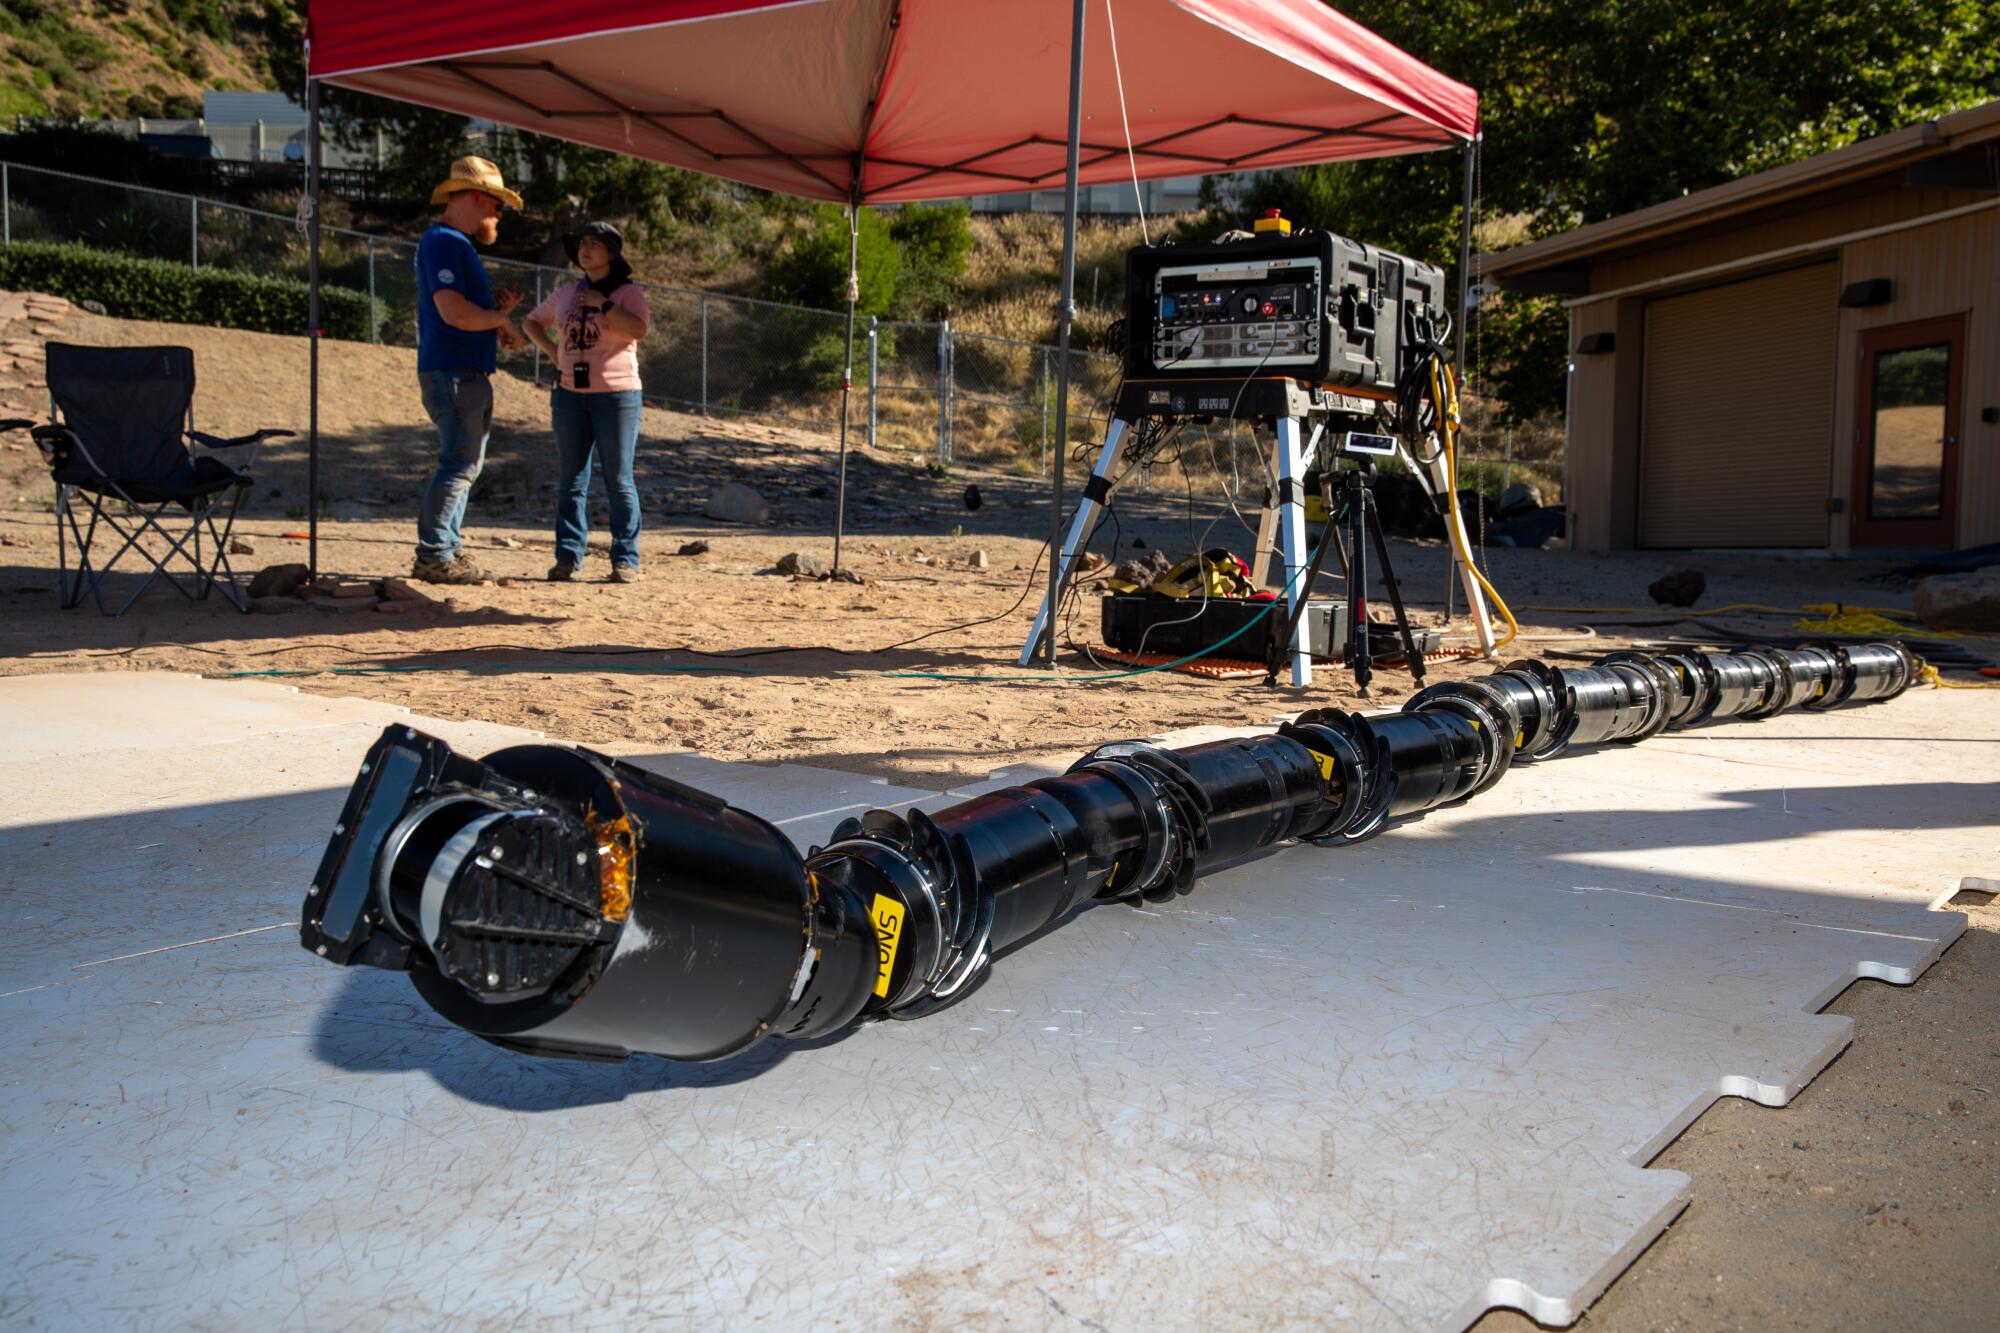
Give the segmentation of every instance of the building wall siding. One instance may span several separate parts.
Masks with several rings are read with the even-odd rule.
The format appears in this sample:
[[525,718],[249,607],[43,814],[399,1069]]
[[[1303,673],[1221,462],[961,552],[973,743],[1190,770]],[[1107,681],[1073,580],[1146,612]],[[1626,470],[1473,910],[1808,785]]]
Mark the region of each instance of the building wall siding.
[[1619,345],[1611,353],[1577,357],[1573,351],[1585,334],[1617,331],[1617,302],[1603,302],[1572,308],[1570,322],[1570,364],[1564,495],[1572,549],[1601,551],[1614,548],[1613,499],[1618,367],[1623,358],[1636,355]]
[[[1781,216],[1739,221],[1707,235],[1593,267],[1592,289],[1606,292],[1641,283],[1664,284],[1640,295],[1586,302],[1570,309],[1570,347],[1590,332],[1616,333],[1614,353],[1572,358],[1566,493],[1574,548],[1592,550],[1629,548],[1636,545],[1644,302],[1742,279],[1755,269],[1673,283],[1688,272],[1781,248],[1914,219],[1982,200],[1974,193],[1878,185],[1850,188],[1827,200],[1789,205]],[[1879,308],[1829,311],[1837,326],[1829,492],[1844,504],[1828,531],[1834,549],[1849,550],[1859,335],[1866,330],[1961,312],[1968,314],[1960,424],[1957,545],[2000,541],[2000,425],[1980,422],[1981,408],[2000,405],[2000,207],[1841,245],[1824,252],[1840,262],[1840,284],[1887,276],[1896,284],[1894,300]]]
[[1834,418],[1833,494],[1844,501],[1842,520],[1835,527],[1835,544],[1844,550],[1849,544],[1849,523],[1858,503],[1853,490],[1860,366],[1860,336],[1864,331],[1967,312],[1958,452],[1958,505],[1956,543],[1961,546],[2000,541],[2000,426],[1979,421],[1982,407],[2000,407],[2000,207],[1842,246],[1842,284],[1887,277],[1894,282],[1893,301],[1879,307],[1840,310],[1840,342]]

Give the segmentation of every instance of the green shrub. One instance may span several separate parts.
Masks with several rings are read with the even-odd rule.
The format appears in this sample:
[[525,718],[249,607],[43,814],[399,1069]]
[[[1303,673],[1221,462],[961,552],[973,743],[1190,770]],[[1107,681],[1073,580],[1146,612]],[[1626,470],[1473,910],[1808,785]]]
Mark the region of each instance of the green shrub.
[[[792,249],[772,267],[768,291],[771,299],[823,310],[845,308],[850,251],[849,225],[845,210],[829,204],[817,205],[795,239]],[[902,256],[881,213],[873,209],[863,209],[858,219],[858,315],[886,315],[895,297]]]
[[[306,329],[309,293],[305,282],[222,269],[190,270],[187,266],[166,260],[140,259],[78,245],[18,241],[0,257],[0,289],[45,291],[74,301],[95,300],[114,316],[294,334]],[[368,339],[368,302],[365,293],[345,288],[321,286],[322,325],[328,337],[355,340]]]
[[974,245],[969,219],[969,204],[938,206],[911,204],[901,207],[889,222],[889,234],[901,254],[901,268],[895,295],[896,312],[908,318],[931,320],[947,317],[955,307],[963,285],[968,257]]

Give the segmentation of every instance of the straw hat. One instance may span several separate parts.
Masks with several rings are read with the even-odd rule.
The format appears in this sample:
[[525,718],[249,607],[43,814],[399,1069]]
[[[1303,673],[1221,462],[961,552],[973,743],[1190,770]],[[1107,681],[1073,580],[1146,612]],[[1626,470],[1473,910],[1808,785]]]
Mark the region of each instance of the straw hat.
[[441,205],[447,202],[451,195],[468,190],[477,190],[494,196],[510,207],[519,210],[523,204],[519,195],[505,186],[499,169],[493,162],[474,156],[466,156],[452,162],[448,179],[436,187],[431,198],[432,205]]

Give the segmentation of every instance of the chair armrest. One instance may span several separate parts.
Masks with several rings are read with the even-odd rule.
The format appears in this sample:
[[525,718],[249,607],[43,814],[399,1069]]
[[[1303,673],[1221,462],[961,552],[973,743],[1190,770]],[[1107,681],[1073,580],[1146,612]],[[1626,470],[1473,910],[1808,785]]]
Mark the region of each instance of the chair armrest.
[[250,434],[231,438],[218,437],[198,430],[189,430],[188,437],[208,448],[225,448],[261,444],[265,439],[297,436],[297,432],[283,429],[264,428]]
[[80,460],[93,476],[102,478],[106,475],[81,439],[67,426],[54,422],[42,424],[33,424],[30,433],[45,461],[54,472],[69,466],[73,460]]

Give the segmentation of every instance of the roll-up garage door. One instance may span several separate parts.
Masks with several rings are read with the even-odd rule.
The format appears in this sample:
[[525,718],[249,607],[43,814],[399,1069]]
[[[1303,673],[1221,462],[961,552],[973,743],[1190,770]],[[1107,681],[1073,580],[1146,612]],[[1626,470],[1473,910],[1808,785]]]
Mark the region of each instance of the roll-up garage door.
[[1827,544],[1839,266],[1826,263],[1649,302],[1645,311],[1639,540],[1643,546],[1815,547]]

